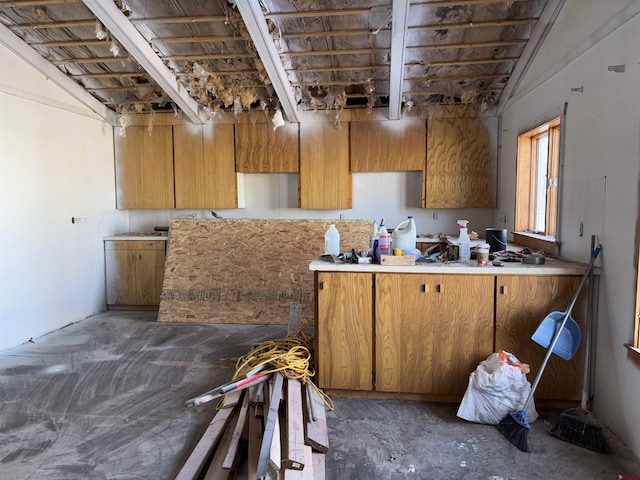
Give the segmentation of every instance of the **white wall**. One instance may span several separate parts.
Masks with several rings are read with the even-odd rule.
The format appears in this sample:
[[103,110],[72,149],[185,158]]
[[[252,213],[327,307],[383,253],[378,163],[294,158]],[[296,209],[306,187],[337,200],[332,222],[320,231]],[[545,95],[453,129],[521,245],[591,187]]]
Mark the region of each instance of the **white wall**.
[[[517,136],[531,127],[561,114],[564,103],[568,103],[566,123],[564,174],[560,217],[561,255],[586,262],[589,256],[590,235],[597,235],[604,248],[599,263],[602,267],[599,300],[595,391],[592,409],[603,422],[638,454],[640,454],[640,418],[638,406],[640,395],[640,370],[629,358],[623,344],[632,340],[634,317],[637,239],[635,233],[640,211],[640,49],[640,2],[618,2],[610,4],[624,10],[620,26],[574,59],[570,47],[581,44],[580,39],[595,38],[589,28],[599,28],[592,22],[586,25],[574,23],[575,15],[561,14],[552,31],[551,39],[559,37],[552,32],[561,31],[565,43],[545,46],[541,51],[564,48],[564,58],[571,59],[565,67],[555,73],[556,62],[540,59],[550,70],[550,77],[531,90],[520,89],[505,111],[502,120],[502,141],[499,208],[496,214],[508,214],[512,229],[515,198],[515,167]],[[582,8],[581,16],[600,15],[601,23],[608,23],[617,13],[607,1],[607,11],[601,8],[605,2],[568,0],[564,9]],[[625,65],[626,72],[618,73],[607,71],[610,65]],[[579,237],[579,225],[582,221],[585,231],[584,237]],[[533,65],[539,79],[543,66]],[[583,86],[583,93],[570,91]],[[634,8],[635,15],[630,14],[629,4]]]
[[[0,238],[0,349],[8,348],[105,309],[104,266],[102,236],[123,230],[127,215],[115,211],[113,144],[113,130],[111,126],[96,119],[95,115],[6,49],[0,46],[0,183],[0,216],[2,223]],[[72,216],[86,218],[86,223],[71,224]]]

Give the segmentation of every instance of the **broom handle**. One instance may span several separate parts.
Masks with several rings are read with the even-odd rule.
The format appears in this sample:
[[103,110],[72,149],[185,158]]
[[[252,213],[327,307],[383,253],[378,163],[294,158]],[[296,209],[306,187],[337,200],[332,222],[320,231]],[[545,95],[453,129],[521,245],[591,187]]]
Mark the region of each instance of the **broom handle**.
[[602,247],[599,243],[592,255],[590,263],[581,279],[580,283],[565,313],[561,324],[554,334],[552,341],[548,348],[541,366],[536,376],[528,396],[524,404],[523,410],[526,411],[529,407],[533,399],[534,394],[543,373],[562,332],[570,316],[572,310],[583,287],[589,276],[596,259],[601,251]]

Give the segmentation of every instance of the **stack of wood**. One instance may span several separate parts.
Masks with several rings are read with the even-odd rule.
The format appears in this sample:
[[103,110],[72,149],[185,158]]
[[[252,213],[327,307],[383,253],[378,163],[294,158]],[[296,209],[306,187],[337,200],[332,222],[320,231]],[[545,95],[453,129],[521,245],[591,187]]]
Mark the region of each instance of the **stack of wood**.
[[177,476],[177,480],[219,480],[231,478],[232,473],[247,472],[247,479],[286,480],[302,479],[307,480],[320,480],[325,478],[324,464],[325,454],[328,450],[328,437],[324,402],[311,381],[303,383],[299,380],[286,378],[279,372],[260,377],[261,382],[249,382],[246,388],[238,388],[230,392]]

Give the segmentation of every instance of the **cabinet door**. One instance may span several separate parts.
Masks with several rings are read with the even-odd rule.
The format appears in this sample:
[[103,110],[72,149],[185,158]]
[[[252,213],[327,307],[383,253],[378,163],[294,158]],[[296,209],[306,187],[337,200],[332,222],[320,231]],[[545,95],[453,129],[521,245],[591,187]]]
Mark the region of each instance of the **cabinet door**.
[[[546,353],[546,349],[534,342],[531,337],[543,319],[552,311],[565,311],[568,304],[581,278],[568,276],[536,276],[498,276],[496,292],[496,350],[502,349],[514,354],[522,362],[530,365],[531,371],[528,375],[529,382],[533,382]],[[535,399],[560,400],[580,400],[580,394],[582,375],[583,349],[582,344],[577,353],[569,362],[552,354],[535,393]],[[571,315],[584,331],[583,299],[579,299]]]
[[427,133],[426,208],[457,208],[494,207],[495,199],[495,165],[488,131],[479,118],[444,118],[429,120]]
[[423,393],[461,396],[466,389],[469,374],[492,352],[493,340],[493,276],[444,275],[378,274],[376,278],[376,390],[399,392]]
[[251,119],[243,117],[243,123],[237,123],[235,127],[236,168],[238,172],[247,173],[274,173],[299,172],[299,149],[298,124],[286,124],[274,130],[272,121],[265,122],[263,117],[261,122],[252,123]]
[[119,127],[115,129],[115,160],[117,203],[117,209],[169,209],[175,207],[174,198],[174,181],[172,135],[172,126],[157,125],[149,132],[147,127],[137,126],[126,127],[126,136],[121,136]]
[[437,306],[433,320],[434,324],[434,382],[433,393],[453,395],[461,399],[468,385],[469,376],[481,361],[485,360],[493,351],[494,277],[485,275],[436,275],[432,284],[437,293],[435,297]]
[[376,364],[376,390],[391,392],[431,393],[433,389],[434,359],[434,311],[436,304],[432,298],[437,294],[431,284],[431,277],[427,275],[401,274],[382,274],[376,274],[375,300]]
[[351,171],[356,172],[409,171],[414,170],[424,171],[426,164],[426,127],[424,119],[410,119],[406,118],[401,120],[366,122],[351,122],[350,126],[351,144]]
[[235,171],[234,143],[234,134],[233,125],[175,125],[174,130],[175,192],[176,202],[176,208],[237,208],[237,175]]
[[159,306],[163,283],[165,254],[165,241],[139,241],[105,241],[106,278],[107,288],[107,305],[144,306]]
[[348,128],[337,130],[333,124],[319,123],[306,123],[300,125],[300,207],[308,209],[338,209],[351,208],[352,179],[349,170],[349,139]]
[[324,388],[356,390],[372,390],[373,354],[373,302],[372,273],[332,273],[320,272],[316,274],[317,308],[317,349],[316,353],[319,385]]

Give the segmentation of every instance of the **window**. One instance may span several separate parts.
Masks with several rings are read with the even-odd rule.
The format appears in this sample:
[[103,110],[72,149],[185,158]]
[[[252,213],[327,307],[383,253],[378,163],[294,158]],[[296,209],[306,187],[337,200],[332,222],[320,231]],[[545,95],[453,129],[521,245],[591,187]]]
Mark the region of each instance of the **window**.
[[555,239],[557,221],[558,197],[558,183],[560,148],[560,119],[558,118],[520,135],[518,139],[516,204],[515,215],[515,234],[517,242],[535,249],[557,254],[557,246]]

